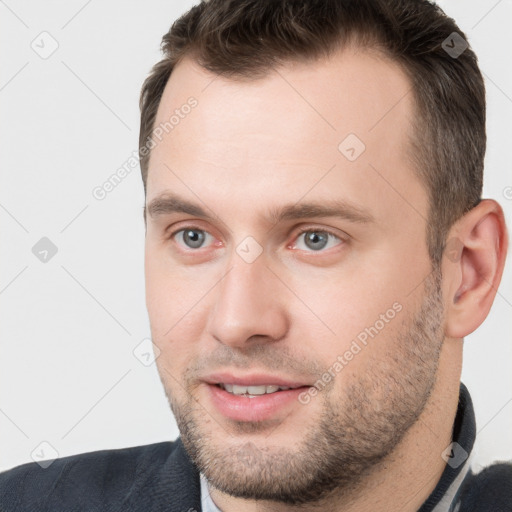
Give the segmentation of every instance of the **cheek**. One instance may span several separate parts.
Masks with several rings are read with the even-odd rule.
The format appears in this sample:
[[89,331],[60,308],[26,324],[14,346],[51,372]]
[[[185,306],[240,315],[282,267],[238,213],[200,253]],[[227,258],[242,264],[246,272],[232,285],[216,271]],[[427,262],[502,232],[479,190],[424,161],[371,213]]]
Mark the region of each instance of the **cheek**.
[[[146,284],[146,305],[149,317],[153,342],[161,352],[158,361],[159,367],[166,368],[176,379],[185,370],[190,361],[194,359],[197,346],[203,332],[207,316],[208,302],[205,294],[209,287],[204,284],[204,279],[191,269],[173,268],[168,259],[163,255],[146,250],[145,270]],[[161,376],[173,387],[173,379],[164,371]]]
[[184,315],[189,296],[193,296],[197,283],[186,269],[177,267],[166,252],[165,248],[160,247],[156,244],[151,245],[147,242],[145,254],[145,270],[146,302],[150,318],[156,322],[164,319],[168,323],[175,317]]
[[160,333],[161,329],[163,328],[162,323],[167,323],[172,319],[167,318],[170,311],[172,315],[172,308],[168,308],[172,302],[173,298],[173,289],[169,287],[172,282],[170,274],[166,272],[161,263],[161,259],[155,255],[156,254],[146,248],[145,261],[145,282],[146,304],[152,329]]
[[[379,265],[368,265],[366,272],[363,265],[357,272],[339,272],[330,276],[322,282],[318,280],[312,289],[310,279],[306,283],[296,279],[292,287],[305,304],[296,304],[296,313],[301,309],[302,314],[296,314],[297,330],[296,339],[303,339],[309,346],[313,358],[330,367],[342,358],[343,372],[350,365],[351,371],[360,366],[367,357],[372,357],[371,352],[383,354],[392,347],[398,330],[406,315],[406,294],[403,290],[398,289],[396,276],[378,271]],[[368,348],[377,344],[379,348],[375,350]],[[338,373],[342,370],[337,364]]]

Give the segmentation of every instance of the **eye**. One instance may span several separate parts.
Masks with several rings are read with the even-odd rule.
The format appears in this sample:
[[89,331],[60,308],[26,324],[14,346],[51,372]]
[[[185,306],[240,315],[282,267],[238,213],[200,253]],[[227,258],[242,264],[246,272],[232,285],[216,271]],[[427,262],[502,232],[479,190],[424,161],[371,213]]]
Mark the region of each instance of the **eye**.
[[198,249],[202,247],[205,241],[212,240],[213,236],[203,230],[195,228],[190,227],[188,228],[182,229],[172,234],[171,238],[175,238],[177,242],[183,244],[187,247],[191,249]]
[[339,237],[328,231],[313,229],[303,231],[299,234],[293,248],[304,250],[317,252],[327,248],[328,249],[337,245],[343,241]]

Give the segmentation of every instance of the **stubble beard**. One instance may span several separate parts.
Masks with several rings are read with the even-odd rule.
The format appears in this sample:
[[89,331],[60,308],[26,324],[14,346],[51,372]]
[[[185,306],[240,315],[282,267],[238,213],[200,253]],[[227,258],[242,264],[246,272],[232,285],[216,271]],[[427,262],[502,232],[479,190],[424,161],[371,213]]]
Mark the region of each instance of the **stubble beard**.
[[[322,413],[317,423],[309,427],[294,449],[270,446],[271,433],[265,441],[267,446],[261,447],[250,441],[230,446],[231,436],[226,432],[226,445],[213,439],[212,429],[218,432],[222,429],[190,395],[179,404],[166,388],[166,393],[177,422],[183,444],[192,461],[206,477],[210,485],[229,495],[250,500],[267,500],[288,505],[313,504],[327,499],[335,493],[339,496],[352,492],[372,469],[395,449],[425,408],[435,383],[443,337],[443,311],[439,270],[434,270],[425,281],[425,291],[421,306],[413,317],[401,326],[386,360],[373,359],[371,367],[344,386],[342,397],[335,397],[324,389]],[[244,425],[240,422],[231,428],[241,434],[258,430],[258,425]],[[309,405],[304,405],[304,415]]]

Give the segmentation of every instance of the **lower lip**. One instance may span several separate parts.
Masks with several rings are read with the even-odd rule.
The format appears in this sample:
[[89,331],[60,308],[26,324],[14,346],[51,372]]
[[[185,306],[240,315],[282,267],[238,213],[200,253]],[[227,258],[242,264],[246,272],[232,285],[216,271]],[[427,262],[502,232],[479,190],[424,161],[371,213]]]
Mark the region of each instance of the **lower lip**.
[[251,398],[243,395],[235,395],[226,391],[217,385],[207,384],[210,392],[210,396],[213,403],[223,416],[236,421],[255,422],[262,421],[272,418],[279,412],[294,403],[299,403],[298,396],[309,389],[308,386],[292,389],[280,391],[274,393],[255,396]]

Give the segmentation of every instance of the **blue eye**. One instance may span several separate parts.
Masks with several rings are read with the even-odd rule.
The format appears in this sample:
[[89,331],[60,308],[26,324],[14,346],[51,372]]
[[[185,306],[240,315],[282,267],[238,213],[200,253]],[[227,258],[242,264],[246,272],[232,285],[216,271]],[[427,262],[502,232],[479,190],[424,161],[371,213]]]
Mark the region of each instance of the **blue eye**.
[[200,248],[208,237],[212,238],[212,236],[203,230],[192,228],[185,228],[174,233],[173,237],[175,237],[182,242],[188,247],[192,249],[196,249]]
[[339,244],[329,244],[330,239],[336,241],[341,242],[342,240],[335,235],[327,231],[317,230],[308,230],[300,233],[297,239],[297,246],[299,240],[303,237],[306,249],[300,247],[296,247],[302,250],[320,251],[326,248],[330,248]]

